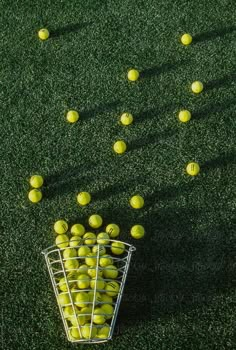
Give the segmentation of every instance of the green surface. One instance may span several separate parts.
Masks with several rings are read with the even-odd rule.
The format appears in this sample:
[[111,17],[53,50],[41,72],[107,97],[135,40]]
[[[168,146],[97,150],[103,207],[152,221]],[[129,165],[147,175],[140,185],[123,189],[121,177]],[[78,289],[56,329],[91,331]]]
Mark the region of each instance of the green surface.
[[[235,2],[226,0],[208,1],[127,0],[119,1],[12,1],[0,0],[0,49],[1,203],[1,345],[3,349],[58,350],[76,348],[67,342],[41,251],[54,242],[53,223],[59,218],[65,218],[71,222],[86,222],[88,216],[96,211],[102,215],[106,223],[114,221],[122,226],[121,239],[135,244],[137,249],[132,262],[118,321],[117,336],[104,346],[76,346],[82,349],[235,349],[235,263],[236,195],[235,178],[236,174],[235,71]],[[45,177],[44,200],[35,206],[27,200],[29,176],[38,172]],[[146,238],[136,242],[129,237],[129,228],[136,223],[144,224],[146,231]],[[82,190],[91,192],[94,201],[86,208],[78,208],[75,195]],[[139,211],[131,210],[128,204],[129,197],[137,192],[145,197],[145,207]],[[192,160],[199,162],[202,171],[197,178],[189,178],[184,172],[186,163]],[[119,114],[128,110],[134,115],[135,123],[127,128],[118,124]],[[118,139],[125,139],[129,150],[119,157],[112,152],[112,145]],[[192,120],[186,125],[178,123],[176,116],[181,108],[188,108],[193,114]],[[65,120],[66,111],[73,108],[80,112],[81,118],[77,124],[69,125]],[[141,80],[130,84],[125,77],[129,67],[135,67],[141,71]],[[199,96],[192,95],[189,88],[193,80],[201,80],[206,88]],[[46,26],[52,34],[50,40],[41,43],[37,38],[37,30]],[[188,47],[181,46],[179,39],[184,32],[193,34],[193,43]]]

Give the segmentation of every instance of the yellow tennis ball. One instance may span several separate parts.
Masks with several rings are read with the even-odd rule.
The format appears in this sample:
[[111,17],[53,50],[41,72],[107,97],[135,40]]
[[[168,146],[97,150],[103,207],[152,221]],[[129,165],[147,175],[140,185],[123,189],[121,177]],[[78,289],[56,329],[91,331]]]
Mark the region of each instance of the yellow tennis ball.
[[82,332],[78,330],[80,329],[75,327],[77,326],[74,327],[69,330],[69,335],[71,339],[72,337],[72,340],[78,340],[82,339],[81,336],[83,334],[79,333]]
[[33,188],[37,188],[36,189],[41,187],[42,186],[44,181],[42,176],[40,175],[34,175],[32,176],[31,176],[30,180],[30,184]]
[[96,243],[96,240],[97,238],[95,234],[91,232],[88,232],[84,234],[83,238],[84,244],[88,245],[92,245]]
[[86,323],[81,329],[82,334],[83,338],[88,339],[92,339],[96,337],[97,332],[97,328],[95,326],[91,326],[91,324],[90,323]]
[[140,195],[137,195],[133,196],[130,200],[130,204],[133,208],[138,209],[142,208],[144,205],[144,201],[143,197],[140,196]]
[[132,81],[136,81],[139,77],[139,73],[136,69],[132,69],[128,71],[128,75],[126,76],[128,76],[128,80]]
[[74,224],[71,228],[71,234],[75,236],[83,236],[85,232],[85,229],[83,225],[81,224]]
[[126,151],[127,147],[125,142],[121,140],[118,141],[117,140],[113,146],[113,151],[114,149],[115,153],[119,154],[123,154]]
[[63,258],[65,259],[72,258],[77,256],[77,252],[76,249],[72,248],[68,248],[64,250],[63,253]]
[[74,123],[78,121],[79,117],[79,116],[78,112],[74,110],[71,110],[67,112],[66,117],[67,121],[70,123]]
[[60,293],[57,297],[58,304],[64,307],[65,306],[72,303],[71,302],[71,301],[68,293]]
[[103,310],[99,308],[95,308],[93,316],[93,321],[95,324],[99,324],[100,325],[105,323],[106,319],[104,313],[104,311]]
[[63,310],[63,312],[64,318],[69,319],[73,314],[74,316],[74,311],[72,306],[66,306]]
[[90,266],[88,269],[87,274],[92,278],[96,277],[96,275],[102,277],[103,272],[102,271],[98,269],[98,270],[97,272],[97,267],[96,265],[94,266]]
[[124,243],[117,241],[115,243],[114,241],[111,245],[111,249],[112,253],[116,255],[120,255],[124,253],[125,249],[125,247]]
[[88,293],[84,292],[80,292],[76,294],[75,299],[75,305],[80,308],[87,307],[90,301],[90,299]]
[[104,315],[106,319],[108,319],[112,318],[114,311],[114,309],[112,305],[108,304],[103,304],[101,307],[101,309],[104,313],[106,315]]
[[79,265],[79,264],[78,260],[74,259],[69,259],[64,262],[64,266],[67,271],[74,270],[78,269]]
[[64,248],[68,247],[69,243],[69,237],[65,234],[61,234],[57,236],[55,240],[55,243],[58,248]]
[[108,294],[102,293],[101,294],[101,302],[108,304],[112,304],[113,302],[113,301],[112,297],[107,295]]
[[132,114],[125,112],[127,113],[123,113],[120,118],[120,122],[124,125],[127,126],[131,124],[132,124],[133,120],[133,118]]
[[191,118],[191,113],[187,110],[181,110],[178,115],[179,120],[184,123],[188,122]]
[[42,41],[43,39],[43,41],[48,39],[50,34],[49,35],[49,31],[45,28],[43,28],[39,30],[38,32],[38,36]]
[[97,277],[97,280],[96,277],[95,277],[91,279],[90,284],[91,289],[95,289],[96,287],[96,290],[103,290],[105,286],[105,282],[103,278],[101,277]]
[[91,306],[88,306],[81,308],[81,312],[85,317],[86,321],[92,320],[91,319],[92,312],[92,308]]
[[108,296],[112,296],[113,297],[117,296],[119,292],[120,286],[117,282],[113,281],[109,282],[108,282],[105,287],[106,293]]
[[97,237],[97,243],[102,245],[106,245],[109,244],[110,238],[109,234],[105,232],[102,232],[98,234]]
[[85,261],[85,263],[89,266],[91,267],[92,266],[96,265],[97,261],[97,258],[95,254],[94,253],[90,253],[86,256]]
[[192,36],[190,34],[186,33],[187,34],[182,35],[181,40],[182,44],[185,45],[189,45],[192,41]]
[[109,265],[112,265],[113,264],[113,260],[111,256],[107,254],[103,255],[99,260],[99,264],[101,267],[105,267]]
[[102,338],[108,338],[110,331],[110,326],[106,323],[103,325],[104,326],[98,329],[97,337]]
[[100,245],[96,245],[92,248],[92,252],[96,254],[98,254],[98,250],[99,252],[99,256],[101,256],[105,254],[106,252],[106,248],[102,245],[98,244]]
[[54,231],[58,234],[63,234],[67,232],[68,230],[68,225],[66,221],[64,220],[59,220],[55,222],[54,227]]
[[70,244],[69,242],[70,247],[75,247],[79,246],[82,242],[82,238],[78,236],[72,236],[70,240]]
[[88,266],[85,264],[83,264],[78,268],[77,272],[78,276],[80,274],[88,274]]
[[91,199],[91,197],[90,193],[86,192],[81,192],[79,193],[78,193],[77,197],[77,201],[80,205],[84,206],[90,203]]
[[191,86],[192,91],[197,94],[202,92],[203,88],[203,83],[199,81],[194,81]]
[[87,289],[89,287],[90,283],[90,278],[89,276],[85,274],[82,274],[78,276],[77,281],[77,285],[79,289]]
[[119,235],[120,231],[120,230],[119,226],[113,223],[112,223],[108,225],[107,226],[105,230],[109,235],[112,238],[117,237]]
[[93,303],[95,299],[95,302],[96,304],[101,302],[102,300],[101,295],[100,293],[96,291],[96,292],[93,290],[89,291],[87,294],[89,295],[89,299],[90,303]]
[[85,324],[86,320],[86,319],[85,315],[80,312],[82,311],[79,311],[75,314],[77,315],[73,315],[70,317],[70,321],[73,326],[76,327],[79,325],[82,326]]
[[78,250],[78,256],[84,258],[91,253],[91,251],[89,247],[87,246],[81,246]]
[[190,162],[190,164],[189,162],[186,168],[186,171],[189,175],[194,176],[198,175],[198,174],[200,171],[200,167],[198,163],[194,162]]
[[102,225],[103,221],[101,216],[97,214],[94,214],[90,216],[88,222],[91,227],[97,229],[95,228],[99,228]]
[[68,290],[67,284],[68,283],[69,288],[71,288],[73,286],[73,282],[72,282],[68,280],[67,279],[67,283],[66,284],[66,278],[64,277],[60,279],[58,285],[59,289],[64,292],[67,292]]
[[28,199],[33,203],[39,203],[37,202],[41,201],[42,197],[42,192],[38,189],[32,189],[28,194]]
[[103,273],[104,277],[108,279],[113,279],[117,278],[119,272],[118,271],[117,267],[113,265],[108,265],[104,268]]
[[141,225],[137,225],[139,224],[135,225],[131,228],[131,229],[130,233],[133,238],[138,239],[142,238],[144,236],[145,232],[145,230],[143,226]]

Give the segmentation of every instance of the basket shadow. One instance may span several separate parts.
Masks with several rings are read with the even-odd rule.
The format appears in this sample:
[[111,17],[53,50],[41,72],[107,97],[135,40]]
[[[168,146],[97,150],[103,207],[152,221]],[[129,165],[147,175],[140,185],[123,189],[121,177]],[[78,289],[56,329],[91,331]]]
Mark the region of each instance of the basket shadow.
[[213,40],[219,37],[223,37],[224,36],[235,32],[236,30],[236,26],[230,26],[228,27],[216,29],[208,32],[203,32],[198,34],[194,36],[194,42],[201,42],[206,41]]
[[70,24],[60,28],[54,30],[50,32],[51,37],[56,38],[73,33],[79,32],[80,30],[89,26],[93,23],[91,22],[87,22],[89,23],[78,23]]
[[227,153],[223,153],[216,157],[216,158],[206,161],[201,167],[203,170],[207,171],[211,169],[220,168],[224,168],[228,166],[230,166],[231,167],[236,165],[236,153],[235,151],[231,151]]
[[223,112],[235,105],[235,99],[229,99],[218,103],[216,102],[209,104],[204,107],[203,107],[200,109],[192,112],[193,118],[199,119],[206,118],[210,115],[219,112]]

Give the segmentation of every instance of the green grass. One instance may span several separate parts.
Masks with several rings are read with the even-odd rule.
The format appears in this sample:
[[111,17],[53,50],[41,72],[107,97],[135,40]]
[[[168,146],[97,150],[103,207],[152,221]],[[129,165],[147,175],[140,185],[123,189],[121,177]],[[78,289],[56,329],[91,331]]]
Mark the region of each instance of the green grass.
[[[96,1],[12,1],[1,0],[0,69],[1,173],[1,253],[2,269],[1,344],[3,349],[75,349],[67,342],[41,251],[54,242],[53,223],[60,217],[72,222],[85,222],[91,213],[99,212],[107,223],[116,221],[122,228],[121,239],[136,245],[138,250],[134,255],[117,324],[116,337],[102,348],[110,349],[232,349],[236,347],[233,331],[235,323],[235,259],[234,254],[236,221],[235,217],[236,135],[235,110],[235,2],[230,0],[204,1],[154,1],[150,0]],[[28,179],[33,173],[40,173],[45,177],[44,200],[35,206],[27,201]],[[80,190],[90,191],[94,200],[87,208],[77,208],[75,197]],[[146,238],[136,242],[129,237],[129,228],[137,222],[146,227]],[[139,193],[145,197],[145,207],[139,211],[130,210],[128,200],[133,193]],[[195,178],[189,178],[184,172],[185,164],[191,160],[199,161],[201,174]],[[124,139],[129,147],[126,154],[117,157],[112,151],[112,144],[118,139]],[[193,118],[187,125],[180,124],[175,116],[182,107],[191,110]],[[65,123],[65,111],[74,108],[80,112],[81,118],[74,126]],[[128,127],[119,126],[118,119],[123,110],[134,114],[135,123]],[[137,67],[141,72],[141,79],[135,84],[127,82],[126,73],[129,67]],[[188,90],[193,80],[200,80],[206,85],[202,94],[195,96]],[[52,34],[50,40],[41,43],[37,38],[37,30],[46,26]],[[184,31],[193,34],[193,44],[183,48],[178,39]],[[97,349],[101,346],[78,346],[82,349]]]

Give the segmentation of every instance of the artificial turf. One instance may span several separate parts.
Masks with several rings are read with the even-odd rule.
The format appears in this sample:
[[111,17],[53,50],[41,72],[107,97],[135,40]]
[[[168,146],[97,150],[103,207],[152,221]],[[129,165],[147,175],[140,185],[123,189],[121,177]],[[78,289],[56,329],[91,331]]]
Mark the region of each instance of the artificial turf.
[[[236,6],[234,0],[200,1],[141,0],[105,1],[25,1],[0,0],[0,44],[1,196],[1,302],[1,349],[75,349],[66,339],[41,251],[54,242],[53,223],[60,217],[72,222],[86,222],[88,216],[96,212],[102,215],[106,223],[114,221],[122,227],[121,239],[136,245],[137,250],[134,254],[120,311],[114,339],[105,345],[94,346],[76,345],[82,349],[203,349],[235,349],[235,263],[236,195],[235,178],[236,174],[235,69],[235,20]],[[36,205],[28,202],[29,176],[36,173],[43,175],[45,180],[43,201]],[[136,223],[144,224],[146,231],[145,238],[137,242],[129,237],[129,228]],[[143,210],[135,211],[128,206],[130,195],[140,193],[146,201]],[[89,191],[93,199],[88,207],[78,208],[75,195],[82,190]],[[199,162],[202,172],[195,178],[187,176],[184,171],[187,162],[193,160]],[[119,157],[113,153],[112,146],[117,139],[125,139],[129,150]],[[179,124],[176,113],[183,107],[192,111],[192,120],[186,124]],[[120,114],[127,110],[134,115],[134,124],[125,128],[118,123]],[[73,126],[65,122],[65,114],[68,109],[77,109],[81,119]],[[132,67],[138,68],[142,77],[135,83],[129,83],[126,78],[127,70]],[[206,88],[199,96],[191,94],[190,87],[193,80],[201,80]],[[37,30],[46,26],[52,34],[48,41],[40,42],[37,37]],[[186,32],[192,33],[193,42],[188,48],[180,44],[179,37]]]

